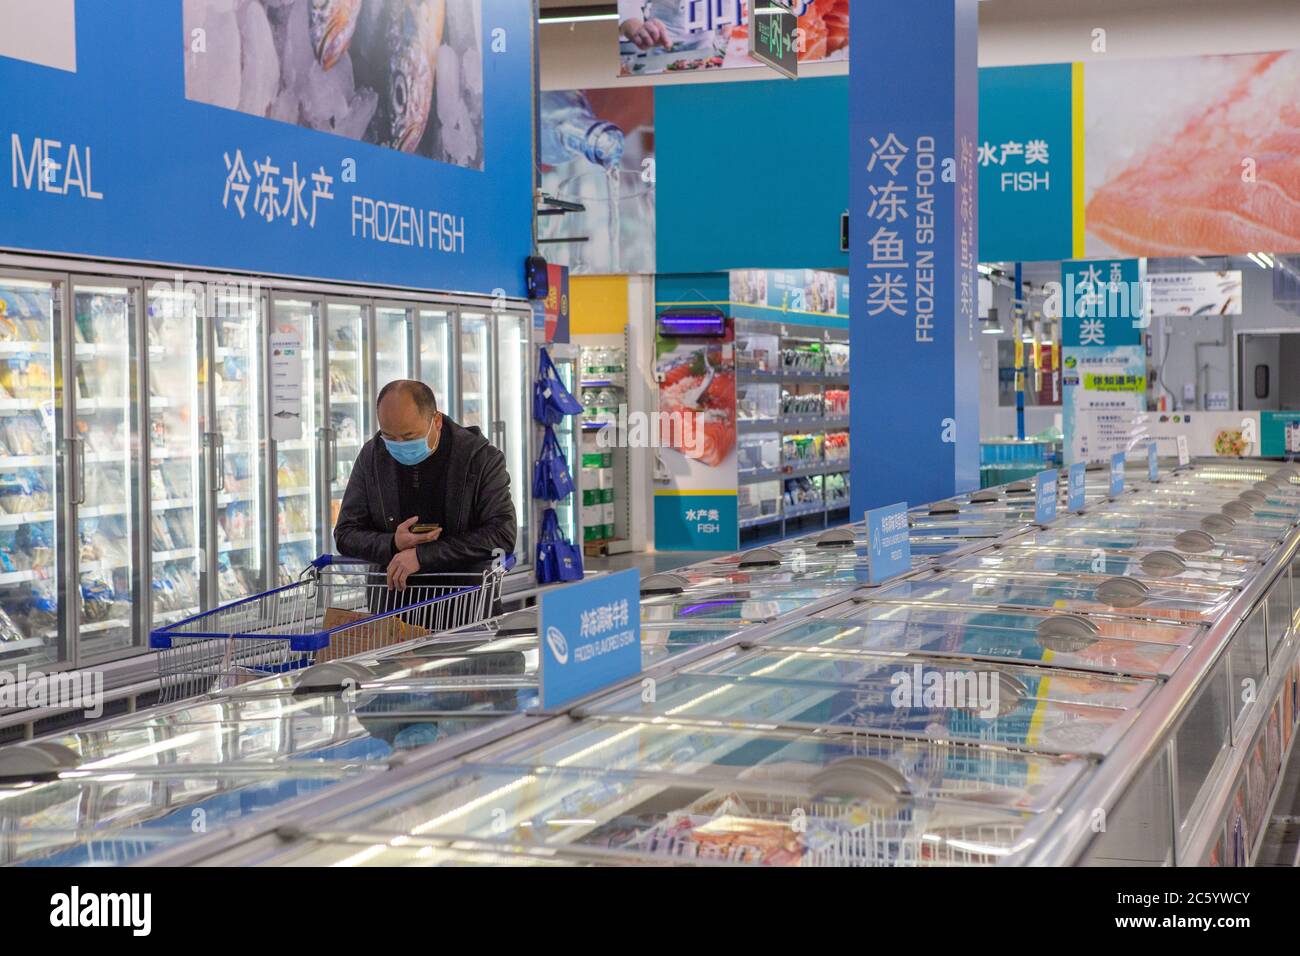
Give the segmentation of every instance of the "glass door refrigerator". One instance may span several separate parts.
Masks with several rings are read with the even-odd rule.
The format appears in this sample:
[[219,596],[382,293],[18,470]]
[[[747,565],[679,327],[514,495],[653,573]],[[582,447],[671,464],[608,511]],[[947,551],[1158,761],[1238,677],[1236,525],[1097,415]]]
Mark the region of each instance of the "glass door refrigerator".
[[492,396],[493,381],[492,372],[491,324],[489,315],[484,313],[461,312],[459,324],[460,346],[458,356],[460,368],[458,422],[465,427],[477,426],[489,440],[494,442]]
[[495,326],[492,352],[496,362],[496,398],[493,409],[495,418],[493,433],[489,437],[505,456],[511,480],[511,493],[518,522],[515,556],[523,564],[531,553],[531,455],[530,451],[532,383],[533,379],[530,332],[532,324],[532,314],[502,312],[494,314]]
[[420,361],[419,378],[433,390],[439,408],[455,418],[456,397],[452,389],[452,336],[454,313],[442,308],[420,307],[419,312],[419,353]]
[[328,552],[339,553],[333,542],[333,532],[352,467],[362,445],[374,434],[374,402],[376,391],[371,380],[369,357],[371,352],[370,307],[368,303],[331,300],[326,305],[325,343],[328,383],[325,393],[327,405],[322,441],[327,456],[325,474],[328,505],[325,539]]
[[326,550],[333,533],[326,528],[322,506],[321,481],[329,451],[329,442],[320,440],[326,419],[324,378],[319,327],[323,309],[320,299],[274,295],[271,302],[268,379],[271,400],[269,422],[276,466],[275,477],[274,549],[276,574],[273,586],[291,585],[316,556]]
[[36,666],[69,662],[73,649],[68,639],[66,542],[68,537],[67,464],[71,444],[63,388],[63,323],[65,286],[60,282],[13,274],[0,277],[0,667],[22,664]]
[[215,555],[216,581],[210,600],[212,607],[267,590],[271,580],[268,575],[267,516],[270,512],[270,467],[267,420],[266,345],[268,339],[265,315],[267,305],[264,293],[214,284],[207,297],[211,313],[206,329],[210,356],[209,399],[212,408],[211,429],[205,435],[211,476],[204,538],[208,552]]
[[145,552],[146,528],[141,455],[144,409],[139,399],[139,283],[75,277],[72,282],[72,354],[69,402],[73,417],[71,452],[71,500],[75,508],[75,546],[72,555],[76,570],[73,598],[78,639],[76,663],[113,656],[147,644],[144,583],[149,557]]
[[414,309],[404,305],[377,303],[375,309],[375,393],[392,380],[412,378],[413,371]]
[[158,282],[146,292],[145,327],[148,398],[146,429],[150,512],[147,533],[151,562],[149,627],[159,627],[196,614],[212,604],[210,596],[205,599],[211,584],[202,543],[204,503],[208,485],[202,439],[208,429],[206,371],[202,348],[205,287],[192,284],[180,288]]

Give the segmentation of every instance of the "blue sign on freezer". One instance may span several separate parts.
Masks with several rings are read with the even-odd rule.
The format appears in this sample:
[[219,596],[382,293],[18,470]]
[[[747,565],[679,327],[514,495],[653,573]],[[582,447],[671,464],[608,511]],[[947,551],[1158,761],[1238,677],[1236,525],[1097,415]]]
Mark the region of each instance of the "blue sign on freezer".
[[1067,507],[1069,511],[1077,513],[1084,511],[1086,504],[1086,463],[1078,462],[1070,466],[1068,473],[1068,494]]
[[868,583],[878,584],[894,576],[910,571],[912,567],[909,524],[906,501],[866,511],[866,520]]
[[1047,525],[1057,518],[1058,488],[1059,471],[1053,469],[1040,472],[1036,475],[1035,484],[1036,505],[1035,510],[1035,522],[1040,525]]
[[640,672],[641,666],[640,611],[640,573],[634,569],[593,577],[567,586],[544,591],[539,600],[539,616],[541,705],[543,710],[556,709]]
[[1110,467],[1110,497],[1116,498],[1123,494],[1125,482],[1125,471],[1126,453],[1118,452],[1111,456]]
[[1159,470],[1156,444],[1153,440],[1148,446],[1147,451],[1148,479],[1152,482],[1158,482],[1159,478]]

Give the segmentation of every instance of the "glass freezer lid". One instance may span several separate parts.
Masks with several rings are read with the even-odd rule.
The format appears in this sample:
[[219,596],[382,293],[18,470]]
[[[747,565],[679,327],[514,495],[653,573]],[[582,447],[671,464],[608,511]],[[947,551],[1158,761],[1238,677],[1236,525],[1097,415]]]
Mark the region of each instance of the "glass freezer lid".
[[1157,532],[1172,536],[1176,536],[1188,531],[1200,530],[1210,534],[1216,539],[1251,542],[1268,546],[1274,545],[1285,535],[1287,528],[1281,525],[1270,526],[1234,520],[1233,526],[1221,531],[1213,525],[1218,513],[1196,514],[1154,514],[1149,511],[1143,512],[1093,512],[1067,518],[1064,526],[1072,528],[1085,527],[1092,530],[1103,530],[1141,532]]
[[1200,623],[1214,620],[1235,592],[1231,587],[1193,585],[1156,579],[1145,581],[1121,576],[1006,573],[948,570],[887,585],[870,595],[875,603],[926,603],[967,607],[1040,608],[1080,614],[1097,613],[1115,616]]
[[68,747],[79,755],[81,769],[196,765],[223,766],[248,762],[282,764],[288,761],[341,759],[383,762],[396,750],[409,749],[476,728],[536,705],[536,680],[517,678],[445,680],[438,684],[396,683],[391,686],[362,686],[349,695],[339,694],[241,696],[196,703],[130,725],[69,733],[49,740]]
[[759,651],[730,655],[709,667],[658,680],[654,702],[643,701],[640,691],[593,704],[586,714],[592,718],[736,723],[760,728],[770,726],[880,733],[989,743],[1044,752],[1106,754],[1134,717],[1133,708],[1145,697],[1153,682],[1009,665],[968,663],[890,655],[837,655]]
[[[560,855],[622,863],[636,860],[778,866],[993,864],[1024,846],[1031,814],[995,806],[917,799],[906,792],[906,780],[885,763],[848,760],[810,780],[748,780],[733,773],[683,776],[570,768],[471,765],[392,800],[382,801],[341,818],[332,829],[335,841],[350,834],[353,846],[371,842],[345,864],[358,865],[393,848],[402,849],[431,837],[493,841],[521,847],[547,847]],[[798,812],[806,826],[792,828],[790,820]]]
[[1016,545],[1033,547],[1135,552],[1141,555],[1151,551],[1172,550],[1185,559],[1194,559],[1200,562],[1239,562],[1257,567],[1274,548],[1271,543],[1218,536],[1194,527],[1186,531],[1130,530],[1110,528],[1100,529],[1083,526],[1057,528],[1031,532],[1015,539]]
[[357,778],[368,769],[360,764],[333,763],[329,764],[295,764],[284,768],[202,771],[185,769],[70,771],[55,780],[14,787],[0,786],[0,864],[55,866],[123,865],[195,838],[195,823],[201,819],[204,833],[240,821],[263,810],[314,794],[341,781]]
[[759,642],[760,647],[839,653],[914,653],[953,658],[1049,664],[1056,667],[1145,676],[1171,674],[1186,655],[1186,648],[1201,629],[1186,626],[1089,619],[1073,615],[1020,611],[973,612],[905,605],[848,605],[845,615],[798,622]]
[[806,783],[824,777],[846,761],[867,761],[884,765],[905,781],[905,791],[914,798],[979,804],[1036,813],[1053,809],[1089,766],[1086,760],[1075,757],[1028,753],[990,745],[972,745],[953,740],[921,739],[787,729],[696,726],[655,717],[649,720],[583,721],[562,733],[522,740],[507,740],[484,751],[481,761],[529,767],[561,767],[605,771],[651,772],[684,777],[699,775],[729,783]]
[[735,624],[750,623],[762,623],[804,607],[812,602],[849,589],[841,588],[824,591],[813,589],[787,590],[774,589],[769,591],[753,588],[643,598],[641,605],[641,624],[689,621],[728,621]]
[[1013,541],[1004,546],[998,546],[961,558],[945,567],[955,570],[977,571],[982,570],[998,573],[1097,574],[1108,576],[1126,575],[1146,581],[1167,580],[1213,586],[1241,587],[1257,567],[1240,562],[1200,561],[1193,555],[1185,556],[1169,549],[1155,549],[1145,553],[1062,548],[1024,547]]
[[1231,518],[1236,526],[1283,533],[1295,524],[1296,513],[1287,508],[1270,508],[1269,504],[1257,505],[1234,499],[1224,501],[1193,498],[1182,500],[1152,499],[1142,494],[1119,502],[1108,503],[1091,512],[1103,518],[1114,516],[1143,516],[1157,514],[1172,518],[1197,521],[1208,519],[1216,520],[1225,515]]

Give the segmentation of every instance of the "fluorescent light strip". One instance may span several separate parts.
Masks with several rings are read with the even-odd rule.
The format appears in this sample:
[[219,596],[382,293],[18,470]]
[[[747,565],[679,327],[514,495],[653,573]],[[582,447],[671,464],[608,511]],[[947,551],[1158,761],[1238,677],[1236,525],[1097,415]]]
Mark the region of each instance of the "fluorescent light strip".
[[543,24],[556,24],[603,21],[618,21],[618,13],[608,13],[573,15],[562,15],[550,17],[543,13],[539,16],[539,22]]

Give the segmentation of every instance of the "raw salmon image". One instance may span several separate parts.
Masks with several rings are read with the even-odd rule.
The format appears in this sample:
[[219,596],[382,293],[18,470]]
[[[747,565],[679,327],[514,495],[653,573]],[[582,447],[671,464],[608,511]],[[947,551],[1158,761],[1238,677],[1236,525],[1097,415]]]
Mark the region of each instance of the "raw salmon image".
[[[1086,207],[1087,255],[1121,254],[1160,256],[1245,253],[1250,251],[1289,252],[1300,247],[1300,51],[1254,55],[1188,58],[1153,65],[1108,64],[1085,67],[1087,203]],[[1134,104],[1131,92],[1140,89],[1144,103]],[[1106,138],[1100,149],[1093,137]]]

